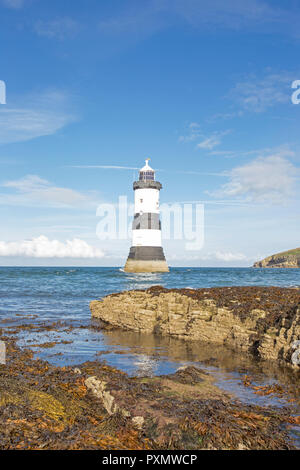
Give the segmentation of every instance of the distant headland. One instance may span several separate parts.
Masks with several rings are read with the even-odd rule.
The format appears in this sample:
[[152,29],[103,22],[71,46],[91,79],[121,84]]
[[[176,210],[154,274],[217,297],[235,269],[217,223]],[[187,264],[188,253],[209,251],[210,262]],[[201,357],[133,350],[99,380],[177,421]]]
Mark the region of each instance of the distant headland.
[[272,255],[260,261],[254,263],[253,267],[260,268],[300,268],[300,248],[296,248],[288,251]]

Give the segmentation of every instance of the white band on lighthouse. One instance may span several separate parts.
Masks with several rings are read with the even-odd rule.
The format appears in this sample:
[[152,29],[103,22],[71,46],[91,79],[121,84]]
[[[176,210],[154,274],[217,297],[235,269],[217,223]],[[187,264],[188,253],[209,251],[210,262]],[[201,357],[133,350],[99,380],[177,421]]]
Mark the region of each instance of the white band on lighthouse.
[[135,194],[135,203],[134,218],[132,228],[132,244],[128,258],[124,269],[127,272],[167,272],[169,271],[162,248],[161,225],[159,217],[159,192],[162,187],[161,183],[155,181],[155,171],[150,167],[147,158],[145,166],[139,171],[139,180],[134,182],[133,187]]

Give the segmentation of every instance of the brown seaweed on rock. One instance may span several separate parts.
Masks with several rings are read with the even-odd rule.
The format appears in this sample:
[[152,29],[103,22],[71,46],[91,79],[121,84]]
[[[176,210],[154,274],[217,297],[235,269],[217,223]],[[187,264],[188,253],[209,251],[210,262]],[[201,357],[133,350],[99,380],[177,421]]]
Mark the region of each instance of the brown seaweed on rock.
[[292,288],[271,287],[249,286],[225,287],[190,289],[167,289],[161,286],[153,286],[146,290],[147,293],[156,296],[162,293],[174,292],[199,300],[211,299],[215,301],[217,307],[226,308],[230,310],[242,320],[246,318],[249,312],[256,309],[264,310],[269,314],[264,318],[259,320],[262,325],[273,326],[283,318],[290,319],[300,304],[300,290]]

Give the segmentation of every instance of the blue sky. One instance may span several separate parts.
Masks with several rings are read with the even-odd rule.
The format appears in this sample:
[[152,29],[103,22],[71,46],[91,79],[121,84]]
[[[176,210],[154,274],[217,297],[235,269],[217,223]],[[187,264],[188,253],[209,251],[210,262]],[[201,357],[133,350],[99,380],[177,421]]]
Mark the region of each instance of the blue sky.
[[150,156],[152,166],[159,169],[157,177],[164,185],[160,198],[163,203],[202,201],[205,207],[205,242],[202,248],[193,252],[185,251],[185,240],[165,240],[164,245],[169,264],[181,266],[246,266],[267,255],[299,246],[300,219],[299,162],[300,106],[292,103],[292,82],[300,79],[299,51],[300,47],[300,1],[220,0],[128,0],[108,2],[99,0],[0,0],[0,80],[5,81],[7,89],[6,105],[0,103],[0,265],[123,265],[127,256],[131,240],[99,240],[96,234],[97,223],[96,208],[101,203],[117,204],[119,195],[127,195],[129,201],[133,200],[132,182],[136,172],[130,169],[142,166],[146,157]]

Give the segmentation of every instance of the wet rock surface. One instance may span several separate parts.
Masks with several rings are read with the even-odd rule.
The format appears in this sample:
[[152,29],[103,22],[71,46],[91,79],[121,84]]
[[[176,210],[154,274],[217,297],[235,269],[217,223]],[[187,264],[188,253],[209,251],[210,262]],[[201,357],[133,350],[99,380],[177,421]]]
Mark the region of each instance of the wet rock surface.
[[145,290],[128,291],[117,294],[112,294],[99,301],[91,301],[90,308],[93,316],[101,320],[107,328],[114,328],[119,327],[135,331],[162,334],[184,339],[205,341],[217,344],[223,344],[232,348],[253,353],[263,359],[279,361],[292,367],[299,367],[293,346],[300,338],[300,290],[291,288],[267,287],[232,287],[192,289],[166,289],[160,286],[155,286]]
[[[288,427],[298,422],[289,407],[277,408],[241,404],[216,386],[210,374],[200,368],[191,366],[181,368],[174,374],[155,377],[132,377],[100,362],[87,362],[76,367],[55,367],[44,361],[33,359],[32,351],[19,349],[12,337],[1,333],[0,338],[7,346],[7,363],[0,366],[0,449],[293,449],[293,443],[288,434]],[[252,384],[248,379],[247,387]]]

